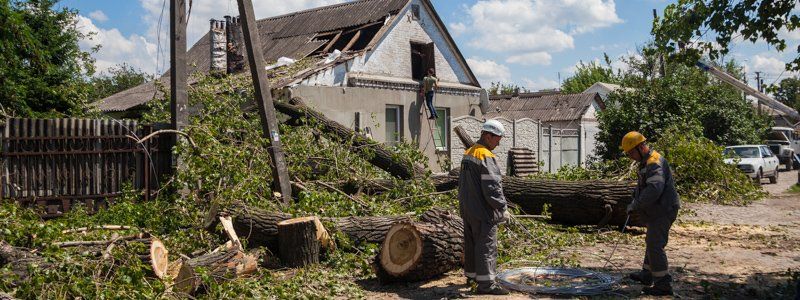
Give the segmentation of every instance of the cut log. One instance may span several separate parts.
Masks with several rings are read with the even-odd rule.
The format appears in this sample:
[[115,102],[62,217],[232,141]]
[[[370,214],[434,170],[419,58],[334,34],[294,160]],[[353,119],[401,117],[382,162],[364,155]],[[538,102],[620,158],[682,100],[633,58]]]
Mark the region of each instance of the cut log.
[[139,256],[141,260],[152,268],[153,275],[160,279],[164,279],[168,273],[169,266],[168,251],[162,242],[156,238],[152,238],[145,242],[144,243],[148,253],[140,254]]
[[175,286],[176,291],[192,295],[204,290],[202,281],[199,272],[199,268],[203,269],[208,278],[212,280],[218,281],[230,280],[256,271],[258,264],[258,256],[254,254],[250,254],[243,252],[237,245],[218,252],[210,253],[184,261],[181,265],[177,276],[175,280]]
[[323,132],[339,141],[347,141],[351,151],[367,157],[370,163],[396,177],[402,179],[410,179],[421,175],[425,173],[424,169],[415,165],[409,160],[403,157],[396,155],[381,144],[338,123],[328,118],[321,113],[306,106],[300,98],[295,97],[287,103],[275,101],[275,107],[278,111],[291,117],[295,121],[287,123],[293,125],[300,125],[304,123],[304,119],[311,119],[318,124]]
[[253,207],[248,207],[241,204],[236,204],[226,209],[212,209],[209,213],[215,217],[207,216],[205,220],[216,220],[206,222],[207,228],[212,229],[218,222],[218,216],[230,216],[234,230],[240,238],[246,239],[249,248],[262,247],[267,247],[272,253],[278,253],[278,223],[285,220],[291,219],[291,215],[279,212],[273,212]]
[[347,236],[354,244],[371,243],[382,243],[389,229],[396,223],[402,221],[411,221],[411,216],[370,216],[362,217],[350,216],[352,217],[335,218],[325,219],[333,224],[333,230],[340,232]]
[[313,216],[311,217],[304,217],[286,220],[278,223],[279,249],[279,257],[284,265],[288,267],[302,267],[313,264],[319,263],[320,251],[321,244],[318,238],[318,225],[319,221],[317,217]]
[[411,282],[425,280],[435,277],[460,267],[463,254],[463,233],[457,231],[451,227],[440,224],[401,222],[392,226],[387,235],[373,264],[374,270],[380,282],[385,283],[398,281]]
[[[504,195],[508,201],[517,205],[527,214],[542,214],[544,204],[550,205],[551,221],[557,223],[573,225],[599,225],[608,217],[606,224],[620,226],[624,224],[626,217],[626,207],[632,200],[632,194],[634,183],[627,181],[595,180],[571,181],[564,181],[520,178],[504,175],[502,180]],[[431,177],[437,191],[446,191],[458,188],[458,176],[446,175]],[[383,192],[395,187],[395,181],[388,180],[379,182]],[[645,225],[634,214],[628,224],[632,226],[641,226]],[[610,216],[605,205],[610,205],[611,211]]]

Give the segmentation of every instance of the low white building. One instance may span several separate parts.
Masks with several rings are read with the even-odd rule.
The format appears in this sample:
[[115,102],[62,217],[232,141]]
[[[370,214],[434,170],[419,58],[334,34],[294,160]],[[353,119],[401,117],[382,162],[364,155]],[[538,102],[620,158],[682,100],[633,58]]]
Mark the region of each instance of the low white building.
[[[485,119],[499,119],[507,129],[508,134],[494,152],[498,157],[505,173],[510,169],[508,151],[512,148],[526,148],[533,152],[542,165],[539,171],[554,172],[564,165],[583,165],[596,156],[596,136],[599,131],[599,124],[595,113],[605,108],[605,104],[598,93],[563,94],[556,92],[537,92],[514,95],[499,95],[490,97],[488,111],[483,115]],[[462,117],[453,120],[453,127],[460,126],[475,140],[477,140],[483,120],[473,117]],[[454,152],[451,156],[455,168],[463,153]]]

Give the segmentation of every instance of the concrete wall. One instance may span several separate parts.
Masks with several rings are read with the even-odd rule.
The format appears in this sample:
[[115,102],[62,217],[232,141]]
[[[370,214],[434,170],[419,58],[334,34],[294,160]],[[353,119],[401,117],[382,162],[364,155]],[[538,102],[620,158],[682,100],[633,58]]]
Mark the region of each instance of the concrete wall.
[[[451,138],[446,141],[447,149],[443,151],[437,151],[431,136],[432,127],[436,124],[425,119],[424,102],[415,91],[409,91],[373,88],[347,87],[298,86],[289,89],[292,97],[301,97],[310,106],[321,112],[331,119],[353,129],[355,122],[355,112],[360,112],[362,128],[368,127],[374,140],[381,142],[386,142],[385,119],[385,110],[388,104],[401,106],[403,115],[402,124],[403,129],[402,138],[407,142],[417,143],[429,159],[429,165],[434,172],[441,171],[439,160],[449,158],[451,153],[452,145],[457,145],[460,149],[460,142],[453,144]],[[448,108],[451,116],[460,116],[469,115],[470,111],[469,103],[478,103],[478,96],[470,96],[443,94],[437,94],[435,100],[436,108]],[[449,137],[453,135],[449,133],[445,134]]]
[[[538,150],[539,132],[539,123],[530,119],[511,120],[503,118],[497,118],[503,125],[506,130],[506,136],[501,140],[500,145],[492,151],[497,157],[498,164],[503,174],[508,174],[508,152],[513,147],[525,147],[531,149],[535,154]],[[452,127],[461,126],[475,142],[479,139],[483,120],[472,116],[464,116],[452,119]],[[454,131],[452,131],[450,140],[453,141],[453,150],[450,157],[454,168],[459,166],[465,150]]]

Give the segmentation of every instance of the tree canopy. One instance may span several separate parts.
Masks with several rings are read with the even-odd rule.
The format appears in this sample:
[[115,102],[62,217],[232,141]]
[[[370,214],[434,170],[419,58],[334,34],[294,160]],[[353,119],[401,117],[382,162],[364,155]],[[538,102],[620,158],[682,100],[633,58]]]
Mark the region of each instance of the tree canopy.
[[[641,58],[630,58],[628,62],[629,71],[624,74],[623,89],[610,94],[606,102],[606,109],[598,113],[600,131],[598,135],[599,151],[604,158],[614,158],[620,155],[618,148],[622,136],[629,131],[636,130],[641,132],[651,140],[658,140],[661,135],[669,129],[678,130],[684,134],[704,137],[722,145],[730,145],[759,142],[770,125],[770,119],[754,110],[751,103],[744,99],[740,91],[723,82],[717,80],[698,68],[666,59],[663,68],[663,75],[652,71],[652,57],[645,55]],[[742,78],[742,68],[732,61],[724,65],[723,69],[737,77]]]
[[153,80],[154,76],[135,68],[128,64],[124,63],[110,68],[106,71],[99,74],[90,80],[92,88],[88,97],[89,101],[95,101],[144,83]]
[[[652,32],[658,52],[677,53],[682,59],[693,63],[703,55],[707,55],[713,60],[719,59],[728,53],[731,42],[738,40],[754,42],[761,40],[774,47],[779,51],[784,51],[787,47],[785,39],[780,32],[797,30],[800,25],[800,17],[795,9],[798,4],[798,0],[678,0],[678,2],[667,6],[663,12],[663,18],[655,18]],[[787,70],[800,70],[800,55],[787,65]],[[710,32],[713,36],[707,36]],[[800,47],[796,50],[800,53]]]
[[80,49],[78,41],[87,37],[76,29],[77,12],[68,8],[54,9],[57,0],[0,0],[0,78],[0,101],[4,115],[24,117],[78,115],[83,112],[90,87],[86,83],[85,78],[94,72],[93,61],[89,53]]
[[621,82],[621,76],[613,71],[609,57],[605,54],[605,65],[595,62],[585,63],[581,61],[577,66],[575,74],[564,81],[561,88],[562,92],[568,94],[577,93],[581,93],[594,84],[598,82],[610,83],[617,84]]
[[782,80],[776,85],[770,86],[766,89],[773,94],[776,100],[778,100],[796,110],[800,110],[800,78],[796,77],[790,77]]

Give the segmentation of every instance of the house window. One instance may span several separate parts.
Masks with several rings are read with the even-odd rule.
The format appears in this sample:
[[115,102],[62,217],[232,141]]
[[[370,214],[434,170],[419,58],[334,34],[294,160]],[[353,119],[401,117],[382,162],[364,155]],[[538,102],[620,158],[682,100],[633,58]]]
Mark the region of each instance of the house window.
[[402,106],[396,105],[387,105],[385,111],[386,144],[390,145],[394,145],[401,141],[402,137]]
[[411,60],[412,78],[416,80],[422,80],[427,73],[428,68],[435,68],[434,47],[433,43],[419,43],[411,42]]
[[412,19],[415,20],[419,20],[420,18],[420,8],[418,4],[413,4],[411,5]]
[[435,122],[436,123],[436,127],[434,131],[434,142],[437,151],[448,151],[449,139],[448,141],[450,130],[449,125],[449,108],[436,108],[437,115],[438,117]]

